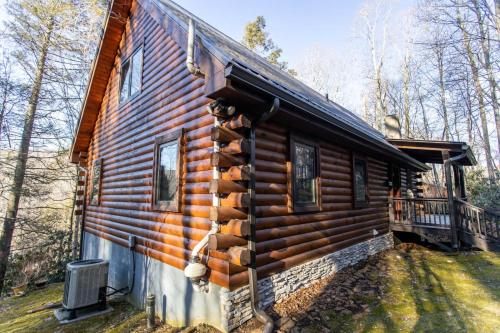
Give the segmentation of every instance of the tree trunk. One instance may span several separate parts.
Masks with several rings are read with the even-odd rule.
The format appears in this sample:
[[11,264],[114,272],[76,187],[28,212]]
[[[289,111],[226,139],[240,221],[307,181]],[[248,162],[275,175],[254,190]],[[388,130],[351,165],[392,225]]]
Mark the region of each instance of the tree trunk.
[[7,89],[5,89],[5,93],[3,97],[2,104],[0,111],[0,141],[2,136],[3,122],[7,105]]
[[[484,20],[481,14],[481,10],[477,0],[473,0],[474,6],[474,11],[476,15],[479,28],[481,47],[483,52],[484,60],[484,65],[487,72],[488,80],[490,88],[490,94],[492,105],[494,112],[497,136],[497,145],[499,159],[500,157],[500,113],[498,101],[496,94],[497,86],[496,81],[491,64],[490,49],[489,42],[488,44],[489,37],[486,32],[484,26]],[[497,10],[500,2],[496,1]],[[497,25],[498,23],[498,11],[497,13]]]
[[443,114],[444,124],[443,134],[446,141],[450,141],[450,130],[449,123],[447,106],[446,101],[446,90],[444,78],[444,54],[443,50],[440,45],[436,45],[436,53],[438,64],[439,84],[440,94],[440,98],[441,106]]
[[[429,125],[427,114],[424,104],[422,95],[419,88],[417,88],[418,101],[420,105],[422,112],[423,121],[424,125],[425,139],[430,141],[431,137]],[[439,191],[441,187],[438,171],[437,173],[436,165],[432,163],[432,173],[433,179],[434,184]]]
[[497,32],[500,38],[500,0],[495,0],[495,19]]
[[76,174],[75,180],[75,185],[72,202],[72,210],[70,216],[70,221],[68,247],[68,252],[66,253],[70,254],[70,258],[73,260],[77,259],[76,258],[75,252],[74,250],[76,246],[73,242],[76,242],[77,234],[75,231],[77,228],[76,223],[74,223],[75,215],[74,215],[76,204],[77,195],[78,179],[79,170],[78,166],[75,166]]
[[492,180],[495,179],[494,167],[491,155],[491,148],[489,138],[489,133],[486,113],[484,99],[484,93],[480,81],[479,71],[470,42],[470,38],[457,7],[457,23],[463,34],[463,41],[469,64],[471,69],[474,86],[477,96],[479,107],[480,117],[483,136],[483,145],[487,166],[488,177]]
[[410,62],[409,56],[410,55],[406,54],[404,62],[403,81],[403,107],[404,119],[405,137],[410,139],[410,106],[409,94],[410,72],[410,66],[409,62]]
[[424,104],[422,95],[419,88],[417,88],[416,91],[418,97],[418,101],[420,105],[422,112],[423,121],[424,125],[425,139],[429,140],[431,138],[429,125],[427,115]]
[[45,71],[47,54],[53,30],[54,22],[52,17],[42,41],[37,68],[27,109],[21,141],[17,156],[13,182],[8,196],[7,207],[3,225],[3,231],[0,240],[0,291],[3,290],[5,276],[8,263],[18,210],[26,169],[27,160],[31,141],[33,126],[41,89],[43,77]]

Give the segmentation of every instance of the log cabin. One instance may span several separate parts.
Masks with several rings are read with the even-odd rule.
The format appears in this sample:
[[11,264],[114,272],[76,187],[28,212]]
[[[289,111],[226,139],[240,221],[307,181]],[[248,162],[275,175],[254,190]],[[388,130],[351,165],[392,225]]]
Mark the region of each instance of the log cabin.
[[104,258],[110,261],[109,284],[116,289],[128,289],[130,301],[143,308],[147,295],[154,295],[156,311],[163,320],[176,327],[207,323],[223,331],[230,331],[256,315],[270,331],[272,324],[263,309],[308,284],[393,246],[390,224],[390,198],[401,195],[401,180],[429,169],[427,165],[398,148],[356,115],[318,93],[171,1],[163,0],[115,0],[110,3],[100,43],[93,66],[71,152],[71,160],[80,166],[76,215],[81,226],[81,259]]

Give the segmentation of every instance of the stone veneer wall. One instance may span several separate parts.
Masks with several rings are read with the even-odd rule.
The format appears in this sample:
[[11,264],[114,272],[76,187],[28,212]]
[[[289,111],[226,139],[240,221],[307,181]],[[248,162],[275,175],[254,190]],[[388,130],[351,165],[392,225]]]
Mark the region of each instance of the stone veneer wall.
[[[388,233],[381,236],[354,245],[322,257],[291,268],[285,271],[276,274],[262,280],[258,281],[259,299],[259,303],[262,308],[266,308],[274,303],[283,299],[292,293],[311,284],[323,278],[327,277],[344,268],[355,264],[365,259],[369,256],[393,247],[393,233]],[[249,286],[244,286],[233,291],[229,291],[225,289],[221,289],[222,322],[227,322],[228,331],[239,326],[253,317],[250,301],[250,290]]]

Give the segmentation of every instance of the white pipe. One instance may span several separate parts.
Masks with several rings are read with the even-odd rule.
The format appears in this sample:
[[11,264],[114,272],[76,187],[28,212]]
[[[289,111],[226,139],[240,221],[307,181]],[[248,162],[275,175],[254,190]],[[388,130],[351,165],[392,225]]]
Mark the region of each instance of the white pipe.
[[[207,281],[202,279],[206,271],[206,267],[201,258],[202,254],[201,252],[208,243],[210,236],[219,232],[219,224],[213,220],[211,229],[207,233],[193,249],[190,256],[190,262],[184,271],[185,276],[191,279],[193,289],[198,292],[208,292],[208,285]],[[220,179],[220,172],[217,167],[212,167],[212,175],[213,179]],[[212,194],[212,204],[216,207],[220,205],[220,199],[217,194]],[[213,146],[214,152],[220,151],[220,143],[214,140]],[[216,117],[214,117],[214,126],[216,127],[221,124]]]
[[[218,233],[219,229],[219,224],[213,221],[212,226],[210,230],[204,237],[194,248],[191,254],[191,258],[197,258],[202,249],[208,244],[209,236]],[[213,193],[212,196],[212,206],[220,206],[220,199],[217,194]],[[220,173],[217,167],[212,167],[212,177],[215,181],[220,178]],[[214,152],[220,152],[220,144],[218,141],[214,141],[213,146]],[[220,123],[216,117],[214,117],[214,127],[220,126]]]
[[187,49],[186,66],[189,72],[193,75],[203,77],[204,75],[200,69],[195,63],[194,52],[195,44],[196,24],[193,19],[189,19],[188,36],[187,45]]
[[218,233],[219,229],[219,225],[215,222],[212,222],[212,226],[210,230],[203,238],[194,248],[191,254],[191,258],[196,258],[200,256],[200,253],[203,248],[208,244],[209,236]]

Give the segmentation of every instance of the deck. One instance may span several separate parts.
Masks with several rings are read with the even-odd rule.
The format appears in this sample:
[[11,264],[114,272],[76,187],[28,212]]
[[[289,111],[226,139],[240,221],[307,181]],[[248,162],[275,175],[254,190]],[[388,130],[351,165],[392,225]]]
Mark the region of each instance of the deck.
[[454,222],[450,216],[450,205],[447,199],[439,198],[392,198],[390,204],[390,216],[391,230],[395,231],[415,233],[446,250],[452,250],[448,244],[452,241],[453,232],[456,232],[458,241],[462,244],[488,251],[500,251],[500,214],[485,210],[458,199],[453,200],[453,208]]

